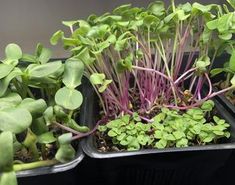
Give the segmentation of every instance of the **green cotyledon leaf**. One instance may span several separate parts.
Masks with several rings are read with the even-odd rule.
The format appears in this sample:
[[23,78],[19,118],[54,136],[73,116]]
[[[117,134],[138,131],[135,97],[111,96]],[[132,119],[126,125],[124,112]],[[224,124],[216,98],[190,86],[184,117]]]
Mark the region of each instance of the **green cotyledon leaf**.
[[66,109],[70,110],[74,110],[81,106],[81,105],[83,101],[83,97],[81,93],[77,90],[68,88],[67,87],[63,87],[56,92],[55,96],[55,100],[56,104],[57,104],[65,108]]

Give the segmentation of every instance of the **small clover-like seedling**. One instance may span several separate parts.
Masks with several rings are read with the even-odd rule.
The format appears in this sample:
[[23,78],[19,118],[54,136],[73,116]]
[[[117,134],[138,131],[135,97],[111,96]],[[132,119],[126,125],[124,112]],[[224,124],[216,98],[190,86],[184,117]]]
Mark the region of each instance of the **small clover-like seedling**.
[[122,148],[129,150],[136,150],[142,148],[149,147],[156,148],[160,149],[168,147],[185,147],[197,144],[201,144],[203,145],[208,143],[215,142],[219,139],[225,137],[229,139],[230,135],[228,131],[229,125],[225,121],[216,116],[213,116],[213,121],[209,122],[206,121],[206,116],[205,112],[209,112],[213,110],[214,106],[214,102],[210,100],[204,103],[200,108],[195,108],[189,109],[183,113],[180,111],[171,110],[166,108],[161,108],[162,112],[160,112],[153,118],[154,122],[152,123],[144,123],[140,120],[138,115],[136,113],[131,116],[129,115],[124,115],[123,117],[113,120],[109,122],[105,125],[99,126],[99,131],[107,133],[109,137],[111,137],[114,144]]
[[213,101],[212,100],[208,100],[206,101],[201,105],[201,109],[204,111],[208,111],[206,112],[212,111],[212,110],[215,105]]

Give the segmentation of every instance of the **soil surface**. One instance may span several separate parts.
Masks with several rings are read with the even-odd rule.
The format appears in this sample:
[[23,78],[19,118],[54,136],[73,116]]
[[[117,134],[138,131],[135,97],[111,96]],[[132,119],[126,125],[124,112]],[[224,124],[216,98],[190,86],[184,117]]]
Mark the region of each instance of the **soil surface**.
[[[24,145],[17,147],[18,148],[15,153],[14,157],[14,161],[22,162],[24,163],[28,163],[43,160],[49,160],[55,158],[56,153],[58,149],[58,146],[57,142],[52,142],[54,143],[46,144],[41,144],[37,143],[36,147],[37,147],[39,155],[39,159],[37,160],[34,158],[32,153],[29,148],[24,146]],[[56,126],[51,126],[50,131],[53,131],[55,137],[57,137],[63,134],[64,133],[61,129]],[[23,133],[16,135],[16,137],[18,142],[23,144],[24,141],[26,137],[26,133],[28,132],[23,132]],[[78,141],[74,141],[73,143],[72,141],[72,146],[76,149],[78,146]]]

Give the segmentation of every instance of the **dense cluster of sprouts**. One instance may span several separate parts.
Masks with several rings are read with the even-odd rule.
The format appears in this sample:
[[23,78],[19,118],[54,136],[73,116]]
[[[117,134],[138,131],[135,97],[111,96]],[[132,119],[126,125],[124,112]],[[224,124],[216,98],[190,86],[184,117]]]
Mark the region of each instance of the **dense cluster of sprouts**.
[[[59,31],[54,34],[51,41],[54,45],[61,37],[65,48],[70,48],[74,58],[81,60],[86,65],[86,74],[93,85],[100,99],[104,112],[108,116],[117,116],[121,113],[133,114],[133,112],[143,113],[150,112],[154,109],[163,106],[183,110],[199,106],[206,100],[207,100],[234,87],[232,86],[215,93],[212,92],[212,87],[209,75],[210,69],[217,55],[224,51],[226,45],[232,36],[231,27],[233,23],[234,16],[234,12],[229,12],[227,6],[222,6],[214,4],[206,5],[202,5],[198,3],[187,3],[176,6],[173,0],[167,9],[163,2],[155,2],[150,4],[147,9],[134,7],[130,5],[123,5],[117,8],[111,13],[107,13],[101,16],[91,15],[87,20],[83,20],[64,22],[64,24],[70,27],[71,35],[69,38],[65,37],[63,32]],[[226,32],[220,29],[215,26],[215,21],[221,21],[228,26]],[[202,90],[205,83],[209,86],[208,92],[204,95]],[[230,14],[233,19],[226,19]]]

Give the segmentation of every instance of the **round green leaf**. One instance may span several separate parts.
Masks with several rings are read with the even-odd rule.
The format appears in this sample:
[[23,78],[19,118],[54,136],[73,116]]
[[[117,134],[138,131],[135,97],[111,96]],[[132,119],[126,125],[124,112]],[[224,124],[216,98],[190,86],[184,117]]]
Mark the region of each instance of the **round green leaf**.
[[52,45],[56,45],[60,38],[61,39],[64,35],[64,34],[60,29],[59,31],[55,32],[50,39],[50,42]]
[[31,98],[27,98],[23,100],[18,107],[20,108],[27,109],[31,114],[34,118],[39,117],[41,116],[46,109],[47,108],[47,104],[46,104],[45,100],[41,99],[35,100]]
[[138,138],[134,138],[128,145],[128,151],[132,151],[139,150],[140,149],[140,145],[137,139]]
[[[212,69],[210,72],[212,78],[213,77],[223,72],[229,73],[233,73],[233,71],[231,69],[227,68],[214,68],[216,69]],[[233,66],[234,68],[235,70],[235,66]],[[232,65],[234,65],[233,63]]]
[[160,139],[157,143],[156,141],[155,148],[162,149],[166,147],[167,145],[167,141],[163,139]]
[[215,104],[214,103],[212,100],[207,100],[209,101],[206,101],[202,104],[201,109],[205,110],[206,111],[211,111],[213,108]]
[[7,171],[12,169],[13,161],[13,140],[12,133],[10,132],[4,132],[0,134],[0,166],[0,172],[3,171]]
[[78,21],[62,21],[62,24],[66,26],[70,27],[78,23]]
[[82,60],[83,63],[87,65],[90,65],[94,63],[95,60],[96,59],[91,56],[87,47],[86,47],[82,50],[75,56],[74,57],[79,59]]
[[61,69],[62,65],[63,65],[61,61],[56,61],[52,62],[43,64],[33,64],[29,65],[28,69],[27,67],[28,75],[32,78],[39,78],[46,77],[56,72],[56,71]]
[[98,90],[100,93],[104,92],[107,88],[110,83],[112,83],[112,80],[105,80],[102,85]]
[[43,116],[47,125],[50,125],[55,118],[54,117],[54,111],[52,106],[49,107],[44,111]]
[[72,58],[67,60],[66,59],[65,65],[65,69],[64,73],[63,78],[62,80],[66,87],[67,86],[69,88],[75,88],[81,84],[81,80],[83,75],[84,68],[84,64],[80,61],[78,59],[74,59]]
[[18,76],[22,75],[22,71],[18,68],[15,68],[14,70],[9,73],[6,77],[0,80],[0,97],[4,95],[7,90],[8,87],[10,82],[11,82],[11,80]]
[[162,131],[158,130],[156,130],[154,134],[154,136],[156,139],[160,139],[164,136],[162,136]]
[[99,125],[98,130],[101,132],[105,132],[107,129],[108,128],[104,125]]
[[59,161],[65,163],[63,162],[67,162],[71,160],[75,157],[75,152],[74,148],[70,145],[72,137],[72,134],[71,133],[68,133],[61,135],[58,139],[60,146],[55,156],[55,158]]
[[15,59],[17,60],[21,58],[22,57],[22,53],[21,49],[17,44],[11,43],[12,44],[8,44],[5,49],[6,58],[11,59]]
[[13,65],[3,64],[4,63],[0,64],[0,79],[4,78],[5,77],[13,70],[14,66]]
[[37,63],[38,62],[38,58],[37,60],[36,56],[28,54],[23,54],[22,59],[21,57],[21,61],[26,62],[33,63]]
[[126,4],[122,5],[118,7],[113,10],[113,13],[117,14],[121,14],[126,11],[129,10],[130,10],[131,6],[131,4]]
[[69,144],[71,143],[72,135],[72,133],[68,133],[64,134],[58,137],[58,142],[59,140],[60,145]]
[[231,69],[234,73],[235,71],[235,50],[233,50],[229,61],[229,69]]
[[95,85],[99,85],[103,84],[103,83],[105,79],[105,74],[101,73],[93,73],[90,77],[90,82]]
[[53,108],[54,113],[57,119],[58,118],[60,120],[62,120],[68,118],[68,115],[65,111],[63,107],[57,105],[56,104]]
[[207,5],[203,5],[199,3],[195,2],[194,4],[193,2],[192,9],[193,14],[195,12],[199,12],[197,11],[204,13],[208,13],[215,5],[216,4]]
[[5,97],[0,98],[0,110],[2,110],[8,108],[14,107],[19,104],[22,100],[22,98],[16,93],[10,93],[4,96]]
[[54,136],[52,132],[48,132],[43,134],[39,136],[38,135],[38,139],[37,137],[39,143],[45,144],[52,143],[56,141],[56,138]]
[[45,117],[39,117],[41,118],[34,119],[32,123],[31,128],[32,132],[36,134],[36,135],[40,135],[44,133],[48,132],[49,129],[47,125],[46,126],[46,122],[44,118]]
[[176,140],[177,138],[177,140],[182,138],[186,136],[185,135],[184,132],[180,131],[177,131],[173,132],[173,136],[174,136]]
[[144,18],[143,22],[144,20],[144,25],[145,23],[147,27],[148,25],[148,27],[152,24],[156,25],[157,24],[161,21],[156,17],[152,15],[149,15],[145,17]]
[[75,151],[73,147],[69,144],[63,144],[65,145],[61,145],[58,150],[55,156],[55,158],[59,161],[63,163],[68,162],[74,158],[75,156]]
[[66,87],[63,87],[56,92],[55,96],[55,100],[56,104],[57,104],[65,108],[65,109],[74,110],[81,106],[83,99],[83,98],[82,94],[78,91],[74,89],[70,89]]
[[202,142],[209,143],[215,138],[215,135],[211,133],[212,134],[210,134],[202,140],[204,141]]
[[114,132],[114,130],[110,130],[108,133],[108,136],[113,137],[117,136],[117,134],[118,133]]
[[9,131],[17,134],[22,132],[30,126],[32,121],[32,117],[28,110],[20,108],[9,108],[11,109],[1,110],[0,113],[0,130],[5,131]]
[[144,135],[140,135],[136,137],[138,138],[137,139],[140,144],[144,146],[146,145],[149,140],[149,136]]
[[13,171],[8,171],[10,172],[5,172],[1,174],[0,175],[0,185],[17,185],[17,181],[15,172]]
[[164,5],[164,3],[160,1],[158,1],[151,3],[148,7],[149,11],[151,12],[157,16],[162,16],[163,15],[165,10]]
[[52,51],[50,49],[46,48],[42,48],[40,55],[38,58],[39,61],[41,61],[39,62],[43,64],[48,62],[50,59],[52,55]]
[[176,147],[187,147],[188,145],[188,140],[185,138],[180,139],[178,142],[177,140]]
[[226,41],[231,39],[232,37],[232,33],[226,33],[218,35],[220,37],[218,38],[222,38],[221,39]]

